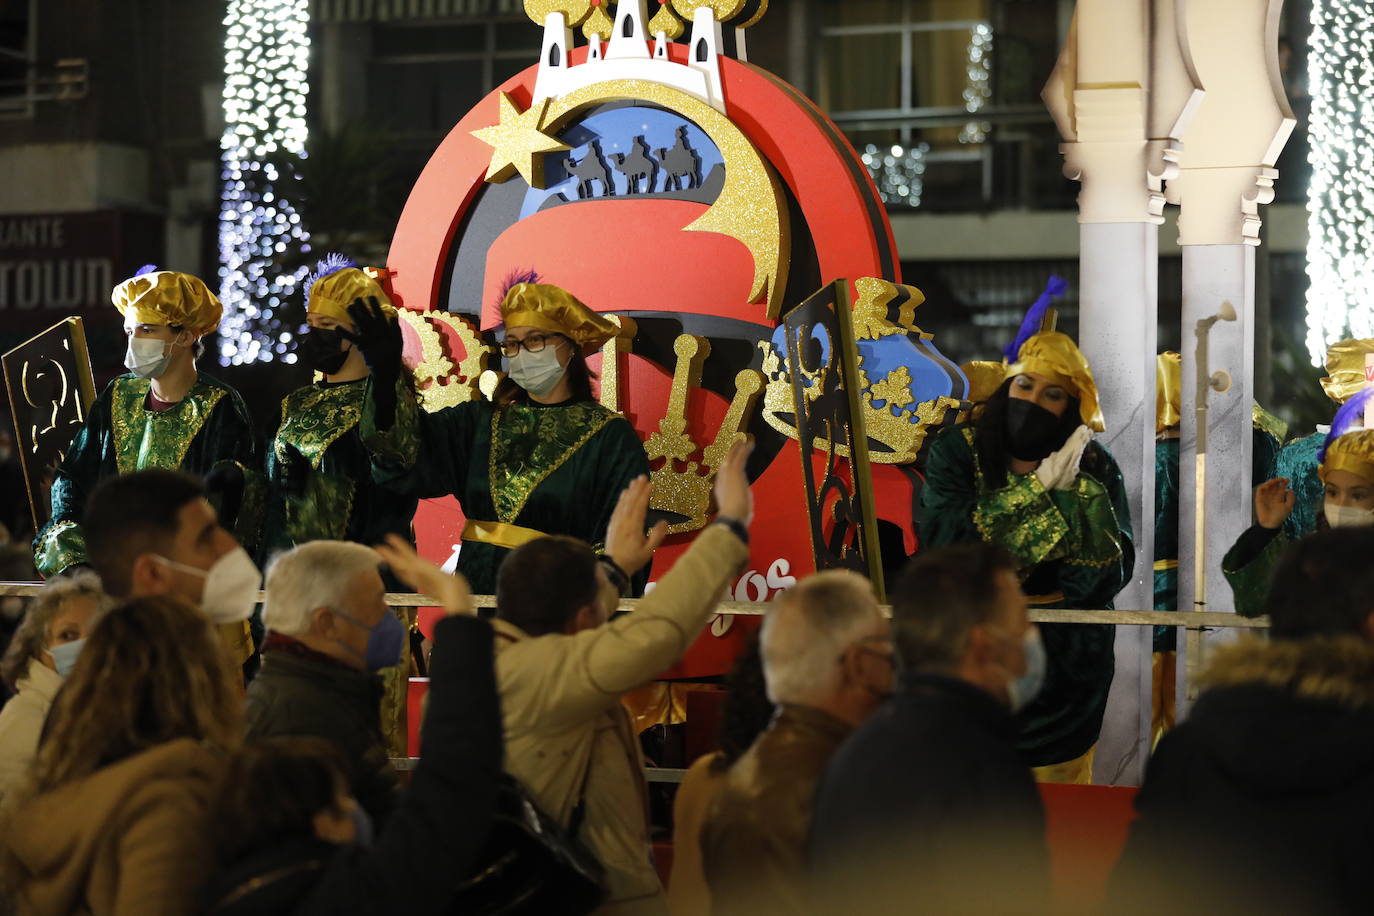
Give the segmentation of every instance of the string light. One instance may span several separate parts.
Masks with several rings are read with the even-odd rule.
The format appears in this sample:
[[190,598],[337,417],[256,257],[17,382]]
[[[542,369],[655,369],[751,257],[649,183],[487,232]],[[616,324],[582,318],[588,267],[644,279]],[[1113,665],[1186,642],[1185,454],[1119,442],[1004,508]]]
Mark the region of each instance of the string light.
[[[978,23],[970,31],[970,39],[966,53],[966,86],[962,94],[966,110],[971,114],[979,111],[991,100],[990,68],[993,43],[993,29],[986,23]],[[960,133],[959,143],[983,143],[991,126],[987,122],[970,121],[965,124]]]
[[1322,365],[1328,345],[1345,337],[1374,337],[1374,104],[1372,70],[1374,66],[1374,8],[1365,0],[1314,0],[1309,55],[1309,81],[1312,104],[1309,123],[1311,179],[1309,187],[1309,233],[1307,271],[1310,281],[1307,297],[1307,346],[1314,365]]
[[873,144],[866,145],[860,157],[872,176],[883,203],[904,205],[915,208],[920,206],[923,189],[923,178],[926,168],[926,156],[929,151],[928,144],[920,143],[908,149],[898,145],[883,149]]
[[283,179],[269,159],[277,153],[305,155],[309,43],[309,0],[229,0],[226,16],[224,103],[225,129],[222,139],[222,187],[219,223],[220,295],[225,311],[221,325],[220,362],[225,365],[279,359],[295,362],[287,346],[292,325],[282,320],[283,307],[306,271],[282,271],[274,262],[290,245],[308,249],[308,235],[290,201],[280,196]]

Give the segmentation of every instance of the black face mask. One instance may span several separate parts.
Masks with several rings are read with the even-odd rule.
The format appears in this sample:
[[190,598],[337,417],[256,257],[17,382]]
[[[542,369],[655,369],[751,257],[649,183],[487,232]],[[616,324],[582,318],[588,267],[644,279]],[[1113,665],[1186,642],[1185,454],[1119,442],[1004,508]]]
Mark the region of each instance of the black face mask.
[[1006,416],[1008,452],[1016,459],[1024,461],[1040,461],[1062,446],[1067,439],[1064,420],[1034,402],[1018,398],[1008,398]]
[[311,327],[301,339],[295,351],[305,363],[313,369],[327,375],[335,374],[341,369],[350,352],[341,348],[342,341],[348,339],[340,329],[328,329]]

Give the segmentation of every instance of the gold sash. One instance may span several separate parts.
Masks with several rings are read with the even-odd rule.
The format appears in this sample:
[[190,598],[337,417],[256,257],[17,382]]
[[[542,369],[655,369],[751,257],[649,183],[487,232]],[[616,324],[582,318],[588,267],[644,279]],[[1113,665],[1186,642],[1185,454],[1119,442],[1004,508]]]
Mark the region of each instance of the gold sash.
[[467,520],[462,535],[462,540],[490,544],[509,549],[514,549],[546,535],[538,530],[501,522],[482,522]]

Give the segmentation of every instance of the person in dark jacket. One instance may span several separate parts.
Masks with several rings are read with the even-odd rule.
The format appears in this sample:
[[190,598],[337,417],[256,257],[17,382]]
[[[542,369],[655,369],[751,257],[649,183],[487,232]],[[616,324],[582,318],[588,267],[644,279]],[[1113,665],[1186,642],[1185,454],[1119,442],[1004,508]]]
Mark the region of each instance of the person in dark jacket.
[[391,764],[382,732],[380,706],[384,690],[380,670],[399,662],[406,629],[386,605],[377,552],[359,544],[337,541],[312,541],[280,555],[268,571],[263,617],[270,632],[263,651],[263,668],[247,690],[248,737],[315,736],[334,742],[342,754],[351,792],[381,831],[396,802],[401,784]]
[[465,584],[422,561],[401,539],[393,536],[384,550],[392,570],[415,587],[437,597],[450,615],[436,626],[427,717],[422,732],[422,757],[383,835],[369,845],[369,828],[326,741],[311,738],[273,739],[246,748],[231,764],[229,775],[220,792],[216,822],[228,866],[206,890],[207,912],[220,916],[345,916],[349,914],[402,913],[415,916],[445,912],[476,862],[492,823],[503,745],[493,666],[493,637],[490,625],[474,616]]
[[1216,652],[1201,680],[1204,691],[1186,721],[1161,740],[1136,801],[1137,818],[1113,883],[1111,912],[1366,913],[1370,906],[1369,866],[1374,857],[1374,603],[1374,529],[1321,531],[1292,546],[1277,569],[1264,610],[1271,616],[1272,640],[1250,639]]
[[899,689],[833,755],[816,792],[808,848],[821,912],[870,913],[1028,912],[1043,905],[1049,876],[1043,810],[1031,773],[1018,752],[1014,712],[1033,698],[1044,672],[1044,655],[1009,553],[993,544],[967,544],[921,554],[905,568],[894,591],[892,631],[899,663]]

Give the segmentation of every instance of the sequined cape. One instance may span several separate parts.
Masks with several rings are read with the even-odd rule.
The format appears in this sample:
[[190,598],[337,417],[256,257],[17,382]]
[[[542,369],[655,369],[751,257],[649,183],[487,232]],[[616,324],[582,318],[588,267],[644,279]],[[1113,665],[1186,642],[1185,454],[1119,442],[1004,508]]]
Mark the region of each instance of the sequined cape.
[[[372,479],[370,458],[362,439],[360,424],[367,387],[367,378],[337,384],[317,383],[294,390],[282,401],[280,424],[267,455],[266,471],[271,490],[271,506],[264,544],[266,554],[314,539],[355,541],[370,546],[381,542],[391,532],[411,541],[411,525],[417,503],[416,498],[386,488]],[[282,487],[293,449],[309,463],[301,492],[287,493]]]
[[[469,521],[510,523],[549,534],[573,536],[599,548],[620,493],[633,478],[649,472],[647,455],[633,427],[624,417],[588,400],[557,405],[513,404],[498,410],[491,401],[472,401],[426,414],[411,399],[399,397],[395,422],[385,431],[376,429],[373,400],[369,395],[363,412],[362,438],[372,456],[374,480],[419,499],[455,495]],[[476,594],[494,594],[498,567],[509,551],[493,544],[464,541],[457,565]]]
[[[80,523],[88,497],[103,478],[150,468],[181,469],[203,477],[221,462],[235,462],[247,477],[253,477],[257,466],[255,436],[246,406],[236,390],[200,372],[196,381],[184,399],[163,412],[150,411],[144,406],[152,383],[129,374],[116,377],[93,402],[84,425],[76,434],[54,476],[51,492],[51,518],[34,540],[35,565],[46,578],[87,560],[84,534]],[[261,524],[260,506],[246,507],[240,514],[250,528]],[[261,487],[245,487],[245,504],[261,497]]]
[[1319,462],[1317,456],[1326,438],[1326,432],[1315,432],[1307,436],[1291,441],[1280,450],[1277,458],[1274,476],[1284,477],[1290,480],[1290,487],[1295,495],[1295,506],[1281,529],[1290,540],[1296,540],[1316,530],[1316,521],[1324,500],[1324,487],[1317,474]]
[[[1020,475],[1008,472],[1006,485],[995,490],[985,482],[975,456],[975,430],[970,423],[944,430],[930,447],[922,496],[921,543],[925,549],[980,540],[1001,545],[1014,555],[1027,593],[1064,592],[1052,605],[1070,609],[1112,609],[1112,600],[1132,575],[1134,555],[1127,497],[1121,473],[1110,453],[1094,440],[1085,451],[1079,476],[1071,489],[1046,491],[1033,473]],[[1040,624],[1048,662],[1045,683],[1039,695],[1017,717],[1021,732],[1018,744],[1029,766],[1060,763],[1086,753],[1097,740],[1114,671],[1114,629],[1111,625]]]

